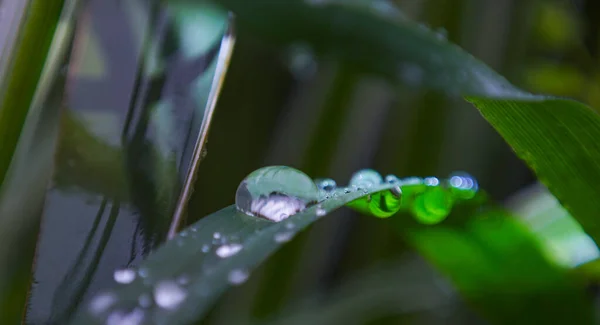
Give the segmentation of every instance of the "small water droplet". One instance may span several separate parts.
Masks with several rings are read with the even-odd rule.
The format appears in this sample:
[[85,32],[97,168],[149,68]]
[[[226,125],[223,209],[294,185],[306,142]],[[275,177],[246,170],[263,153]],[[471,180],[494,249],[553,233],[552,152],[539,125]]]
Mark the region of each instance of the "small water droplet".
[[213,233],[213,238],[216,239],[220,239],[221,237],[221,233],[217,232]]
[[353,174],[353,175],[350,181],[350,185],[359,186],[366,188],[377,185],[383,183],[383,179],[381,175],[376,171],[372,169],[363,169]]
[[334,179],[326,178],[324,179],[316,179],[315,182],[318,188],[327,192],[331,192],[335,190],[337,188],[337,184]]
[[144,308],[148,308],[152,306],[153,300],[152,302],[152,297],[148,294],[141,294],[138,298],[138,303],[140,307]]
[[93,314],[100,314],[104,312],[109,308],[116,303],[117,297],[115,293],[105,292],[107,293],[102,293],[95,296],[91,301],[89,306],[90,310]]
[[316,209],[315,213],[317,217],[322,217],[326,215],[327,213],[328,212],[324,209],[320,207]]
[[344,190],[344,194],[345,192],[346,194],[351,192],[349,188],[345,187],[347,188],[344,188],[343,192]]
[[206,253],[210,251],[210,245],[206,244],[204,244],[201,249],[203,253]]
[[274,238],[275,242],[280,243],[282,243],[290,241],[293,237],[295,233],[290,231],[287,232],[275,233]]
[[240,251],[242,250],[243,246],[239,244],[229,244],[227,245],[223,245],[219,247],[216,249],[216,253],[219,257],[223,258],[227,258],[236,254]]
[[438,178],[434,177],[428,177],[423,180],[423,181],[425,185],[430,186],[438,186],[440,182],[439,182]]
[[422,179],[418,177],[408,177],[401,180],[401,184],[402,186],[421,185],[423,184],[423,179]]
[[188,231],[186,230],[184,230],[180,232],[179,235],[181,237],[187,237],[188,235]]
[[108,315],[106,321],[106,325],[138,325],[143,323],[144,317],[144,313],[140,308],[136,308],[131,311],[132,312],[115,311]]
[[174,310],[178,305],[184,301],[187,295],[186,291],[174,282],[172,281],[162,281],[157,284],[153,290],[154,300],[159,307],[169,310]]
[[283,220],[303,210],[308,206],[315,203],[319,200],[319,190],[313,181],[305,174],[293,168],[282,166],[273,166],[259,169],[246,177],[241,183],[236,192],[236,206],[240,211],[249,215],[263,217],[276,222]]
[[449,186],[450,184],[450,189],[454,196],[461,199],[470,199],[474,197],[478,190],[478,184],[475,178],[466,173],[460,172],[452,174],[448,181]]
[[245,270],[239,269],[235,269],[231,271],[230,271],[228,275],[228,280],[231,284],[235,285],[239,285],[243,283],[248,279],[249,275],[249,273]]
[[295,224],[291,222],[287,222],[285,225],[285,228],[288,229],[293,229],[295,228]]
[[139,270],[138,268],[138,272],[137,272],[140,277],[144,278],[148,276],[149,274],[149,272],[147,268],[143,267],[142,266]]
[[435,30],[436,37],[440,40],[447,40],[448,35],[448,31],[444,28],[439,28]]
[[128,284],[134,281],[136,276],[136,274],[134,270],[130,269],[122,269],[114,271],[113,276],[114,280],[119,283],[124,284]]
[[391,187],[390,191],[396,198],[400,198],[402,195],[402,191],[400,187],[401,186],[396,186],[392,188]]

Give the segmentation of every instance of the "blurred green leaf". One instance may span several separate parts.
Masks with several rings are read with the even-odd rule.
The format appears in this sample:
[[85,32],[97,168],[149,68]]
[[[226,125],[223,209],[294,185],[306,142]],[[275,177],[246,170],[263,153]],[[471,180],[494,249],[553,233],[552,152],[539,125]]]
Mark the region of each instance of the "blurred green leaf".
[[2,240],[0,251],[0,323],[5,324],[21,323],[31,279],[31,272],[40,223],[40,212],[44,201],[46,188],[51,175],[52,163],[57,136],[60,108],[64,84],[64,75],[60,72],[69,52],[72,38],[73,18],[76,11],[77,0],[65,1],[63,8],[63,1],[30,1],[23,27],[6,79],[1,81],[4,91],[1,95],[0,118],[0,233]]
[[15,47],[10,55],[7,72],[3,80],[0,80],[0,135],[0,186],[2,185],[12,159],[20,135],[37,87],[59,19],[63,5],[64,0],[31,0],[20,31]]

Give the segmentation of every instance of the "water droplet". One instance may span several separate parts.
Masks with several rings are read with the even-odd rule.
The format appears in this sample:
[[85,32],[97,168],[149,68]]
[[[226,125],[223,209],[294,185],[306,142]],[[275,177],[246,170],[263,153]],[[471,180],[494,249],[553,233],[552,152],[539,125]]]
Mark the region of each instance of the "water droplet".
[[124,284],[128,284],[134,281],[136,276],[136,274],[134,270],[130,269],[122,269],[114,271],[113,276],[114,280],[119,283]]
[[324,209],[320,207],[318,207],[315,212],[316,216],[318,217],[322,217],[326,215],[327,213],[328,212]]
[[295,228],[295,224],[291,222],[287,222],[285,225],[285,228],[288,229],[293,229]]
[[400,187],[401,186],[396,186],[392,188],[391,187],[390,191],[396,198],[400,198],[402,195],[402,191]]
[[242,250],[243,246],[239,244],[231,244],[227,245],[223,245],[216,249],[216,253],[219,257],[223,258],[227,258],[236,254],[240,251]]
[[293,237],[295,233],[290,231],[288,232],[286,232],[276,233],[274,237],[275,242],[280,243],[282,243],[290,241]]
[[418,177],[409,177],[401,180],[401,184],[404,186],[421,185],[423,184],[423,179],[422,179]]
[[423,183],[428,186],[438,186],[440,182],[439,182],[438,178],[434,177],[428,177],[423,180]]
[[249,275],[249,273],[245,270],[237,269],[233,269],[235,270],[230,271],[228,275],[228,280],[231,284],[235,285],[239,285],[243,283],[248,279]]
[[159,307],[170,310],[176,309],[178,305],[184,301],[187,295],[186,291],[174,282],[170,281],[164,281],[158,283],[155,287],[153,292],[154,300]]
[[440,40],[447,40],[448,35],[448,31],[444,28],[439,28],[435,31],[436,37]]
[[221,238],[221,234],[219,232],[215,232],[213,235],[214,240],[215,239],[219,239]]
[[180,232],[179,235],[181,237],[187,237],[188,235],[188,231],[186,230],[184,230]]
[[206,244],[204,244],[201,249],[203,253],[206,253],[210,251],[210,245]]
[[455,197],[459,199],[464,199],[464,200],[473,198],[476,194],[478,190],[478,184],[475,178],[470,175],[466,173],[453,173],[447,182],[450,186],[450,190]]
[[147,268],[143,267],[137,270],[139,271],[137,272],[140,277],[145,278],[149,275],[149,270]]
[[436,224],[442,221],[450,214],[453,203],[450,193],[446,190],[440,187],[433,187],[416,197],[411,208],[413,214],[420,223],[431,225]]
[[148,294],[141,294],[138,298],[138,303],[140,307],[144,308],[148,308],[152,306],[153,300],[152,302],[152,297]]
[[410,63],[404,62],[399,67],[399,71],[400,79],[405,83],[410,86],[419,86],[422,84],[424,77],[424,72],[422,68],[414,63]]
[[366,188],[383,183],[383,179],[381,175],[376,171],[372,169],[364,169],[354,173],[350,181],[350,185],[358,186]]
[[91,301],[89,306],[90,310],[93,314],[100,314],[104,312],[109,308],[117,302],[117,298],[116,294],[112,293],[102,293],[95,296]]
[[337,188],[337,184],[334,179],[326,178],[324,179],[316,179],[315,182],[318,188],[322,190],[327,192],[331,192],[335,190]]
[[401,182],[399,178],[397,176],[393,175],[390,174],[385,177],[385,182],[391,184],[399,184]]
[[140,308],[136,308],[129,312],[117,311],[113,312],[107,317],[106,321],[106,325],[138,325],[143,323],[144,317],[144,313]]
[[281,166],[273,166],[259,169],[246,177],[241,183],[236,192],[236,205],[239,210],[249,215],[263,217],[276,222],[280,221],[303,210],[309,205],[316,203],[319,199],[319,190],[313,181],[305,174],[298,170],[289,167]]

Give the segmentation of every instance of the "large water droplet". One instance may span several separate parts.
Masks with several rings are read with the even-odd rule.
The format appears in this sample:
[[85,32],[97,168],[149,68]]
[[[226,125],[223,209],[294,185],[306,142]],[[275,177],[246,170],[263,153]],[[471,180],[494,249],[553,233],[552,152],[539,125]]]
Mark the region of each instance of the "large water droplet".
[[263,217],[276,222],[280,221],[303,210],[309,205],[316,203],[319,199],[319,191],[315,183],[305,174],[300,171],[293,168],[282,166],[272,166],[259,169],[247,176],[241,183],[236,192],[236,207],[241,211],[249,215]]
[[159,307],[170,310],[176,309],[178,305],[184,301],[187,295],[186,291],[173,281],[164,281],[158,283],[155,287],[153,292],[154,300]]
[[248,279],[249,275],[248,271],[239,269],[235,269],[231,271],[230,271],[228,275],[228,280],[231,284],[235,285],[239,285],[243,283]]
[[119,269],[121,270],[116,270],[113,275],[114,280],[119,283],[124,284],[128,284],[134,281],[136,276],[136,274],[134,270],[130,269]]
[[224,245],[219,247],[216,249],[216,253],[219,257],[223,258],[227,258],[236,254],[243,248],[243,246],[239,244],[227,244],[229,245]]
[[357,187],[369,187],[381,184],[383,180],[382,176],[376,171],[372,169],[364,169],[354,173],[350,181],[350,185],[353,185]]

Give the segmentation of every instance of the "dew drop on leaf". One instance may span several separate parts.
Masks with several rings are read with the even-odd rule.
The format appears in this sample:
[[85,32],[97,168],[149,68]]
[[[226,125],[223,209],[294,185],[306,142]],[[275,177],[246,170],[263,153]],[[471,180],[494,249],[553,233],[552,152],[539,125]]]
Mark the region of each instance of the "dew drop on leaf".
[[228,282],[234,285],[239,285],[243,283],[248,279],[249,275],[247,271],[239,269],[235,269],[231,271],[230,271],[228,275]]
[[385,182],[389,184],[398,184],[400,183],[400,179],[397,176],[393,175],[387,175],[385,178]]
[[144,313],[140,308],[136,308],[129,312],[119,311],[115,311],[108,315],[106,321],[106,325],[139,325],[143,323],[144,319]]
[[327,192],[331,192],[335,190],[337,186],[337,184],[334,179],[327,178],[323,178],[325,179],[316,179],[315,182],[317,186],[319,189]]
[[227,258],[232,256],[238,253],[243,247],[242,245],[238,244],[227,244],[221,246],[216,249],[216,253],[219,257],[223,258]]
[[117,302],[117,298],[116,294],[108,292],[109,293],[102,293],[97,295],[91,300],[90,305],[90,311],[94,314],[101,314]]
[[352,177],[350,181],[350,185],[353,185],[357,187],[361,187],[366,188],[383,183],[383,179],[381,175],[376,171],[372,169],[364,169],[355,173]]
[[288,242],[289,241],[293,238],[294,234],[294,232],[289,231],[287,232],[276,233],[274,236],[274,238],[275,242],[280,243]]
[[412,213],[419,222],[430,225],[436,224],[442,221],[450,214],[453,203],[450,193],[445,189],[438,187],[433,187],[416,197],[411,208]]
[[315,212],[315,213],[317,217],[321,217],[325,216],[327,212],[326,211],[326,210],[320,207],[318,207]]
[[154,300],[159,307],[169,310],[175,309],[180,303],[184,301],[187,295],[186,291],[173,281],[164,281],[157,283],[153,291]]
[[237,209],[248,215],[262,217],[277,222],[285,219],[303,210],[308,206],[315,203],[319,200],[319,191],[316,185],[310,177],[296,169],[284,166],[273,166],[261,168],[255,171],[249,175],[242,181],[237,190],[235,200]]
[[123,284],[128,284],[134,281],[136,276],[136,274],[134,270],[130,269],[118,269],[120,270],[116,270],[113,274],[113,277],[116,282]]
[[423,183],[428,186],[438,186],[440,183],[438,179],[439,178],[433,177],[428,177],[423,180]]
[[448,180],[448,184],[450,189],[452,193],[456,198],[463,199],[469,199],[473,198],[476,194],[478,190],[478,184],[475,178],[470,175],[466,173],[461,172],[452,174]]

